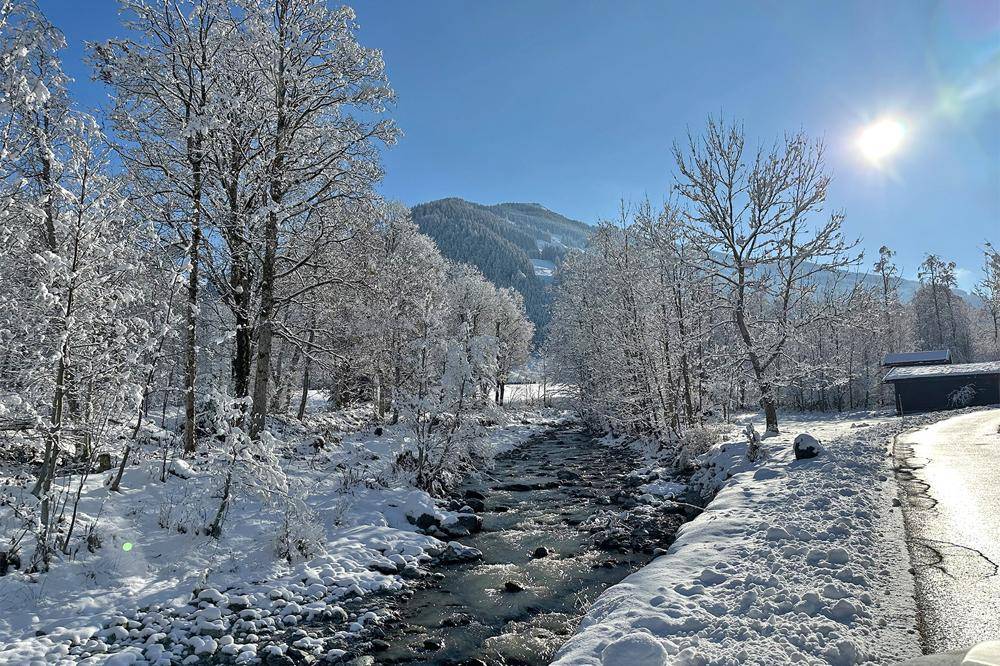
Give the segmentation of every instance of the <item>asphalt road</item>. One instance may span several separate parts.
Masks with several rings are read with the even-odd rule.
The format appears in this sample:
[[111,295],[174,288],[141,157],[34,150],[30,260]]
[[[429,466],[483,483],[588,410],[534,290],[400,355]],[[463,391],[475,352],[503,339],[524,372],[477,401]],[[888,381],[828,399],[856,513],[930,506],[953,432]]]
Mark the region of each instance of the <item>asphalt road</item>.
[[915,573],[921,634],[926,652],[941,652],[965,648],[982,641],[1000,640],[1000,466],[1000,408],[952,417],[917,431],[898,436],[895,449],[904,493],[903,510]]

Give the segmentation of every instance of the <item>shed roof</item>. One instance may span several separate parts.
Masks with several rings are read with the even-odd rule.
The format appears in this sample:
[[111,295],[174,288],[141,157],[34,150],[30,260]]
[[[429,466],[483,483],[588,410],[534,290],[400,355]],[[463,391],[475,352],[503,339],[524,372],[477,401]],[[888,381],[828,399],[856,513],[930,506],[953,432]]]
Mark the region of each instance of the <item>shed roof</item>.
[[1000,361],[991,361],[976,363],[940,365],[927,365],[900,367],[894,368],[884,376],[883,382],[891,382],[906,379],[926,378],[956,376],[967,376],[989,374],[1000,374]]
[[951,359],[950,350],[946,349],[934,350],[902,353],[895,353],[887,354],[883,360],[882,365],[886,367],[894,367],[912,365],[928,364],[949,363]]

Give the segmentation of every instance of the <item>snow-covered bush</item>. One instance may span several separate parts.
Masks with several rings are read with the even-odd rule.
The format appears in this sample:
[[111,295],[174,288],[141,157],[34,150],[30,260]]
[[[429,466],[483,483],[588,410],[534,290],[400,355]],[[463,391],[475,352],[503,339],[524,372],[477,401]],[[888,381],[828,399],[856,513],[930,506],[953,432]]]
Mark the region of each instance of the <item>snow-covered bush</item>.
[[302,487],[294,489],[282,502],[281,521],[275,540],[275,555],[291,564],[298,561],[308,560],[323,553],[325,549],[326,535],[318,515],[307,503],[308,493]]
[[695,427],[684,432],[681,436],[678,444],[675,465],[680,471],[687,472],[694,470],[696,459],[707,451],[718,439],[717,433],[707,427]]
[[481,380],[491,375],[489,345],[485,337],[472,335],[470,326],[466,325],[464,340],[442,342],[439,346],[443,360],[443,371],[438,364],[422,366],[426,374],[415,395],[410,395],[403,409],[404,419],[409,423],[414,436],[414,447],[403,452],[397,458],[396,467],[417,486],[432,493],[442,492],[459,480],[466,472],[475,467],[478,456],[475,444],[481,429],[474,415],[476,407],[482,405]]
[[958,408],[966,407],[971,405],[976,395],[976,389],[974,384],[967,384],[952,392],[948,396],[948,403],[951,407]]
[[761,437],[756,431],[752,423],[748,423],[745,428],[744,434],[747,439],[747,450],[746,455],[749,460],[754,461],[759,458],[761,451]]
[[209,451],[209,469],[217,475],[217,481],[221,486],[221,500],[210,525],[206,529],[208,534],[217,538],[221,535],[223,523],[234,499],[241,497],[254,497],[265,502],[288,497],[287,479],[276,454],[277,440],[266,430],[255,440],[243,426],[244,418],[248,411],[249,400],[232,398],[225,391],[216,389],[210,397],[214,407],[208,425],[207,439],[198,443]]

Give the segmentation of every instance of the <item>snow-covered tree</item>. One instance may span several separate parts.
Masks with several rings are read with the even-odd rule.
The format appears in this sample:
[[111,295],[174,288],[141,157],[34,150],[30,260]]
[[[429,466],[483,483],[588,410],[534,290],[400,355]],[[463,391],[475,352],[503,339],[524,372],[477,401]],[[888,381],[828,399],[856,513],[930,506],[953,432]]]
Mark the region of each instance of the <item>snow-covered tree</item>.
[[[46,568],[56,543],[53,484],[62,457],[73,456],[88,469],[96,454],[114,442],[131,436],[142,395],[142,381],[148,367],[145,353],[153,336],[146,314],[152,304],[143,283],[150,278],[143,257],[150,237],[148,225],[135,224],[118,180],[109,174],[108,147],[93,118],[73,112],[63,116],[58,147],[47,156],[48,173],[36,172],[41,199],[37,205],[28,204],[16,224],[5,226],[1,240],[4,267],[17,267],[0,291],[4,320],[0,325],[0,336],[8,343],[2,383],[16,391],[0,409],[26,426],[27,436],[39,435],[45,444],[33,493],[40,501],[35,567]],[[59,537],[65,550],[76,521],[72,520]]]
[[1000,251],[987,241],[984,245],[983,277],[974,289],[974,293],[982,302],[982,306],[989,323],[990,338],[993,344],[986,346],[988,350],[985,355],[995,359],[1000,358]]
[[655,214],[646,202],[630,213],[624,209],[618,223],[601,223],[584,253],[570,253],[561,267],[557,281],[553,317],[545,350],[558,368],[557,378],[577,387],[584,414],[590,420],[618,431],[676,440],[683,429],[699,422],[705,412],[718,405],[725,407],[733,384],[713,384],[712,378],[728,371],[726,363],[718,362],[717,352],[719,325],[712,277],[695,265],[681,234],[676,210],[668,205]]
[[187,283],[184,378],[185,416],[184,446],[188,452],[196,448],[195,430],[198,374],[197,335],[205,220],[204,216],[207,142],[210,130],[217,122],[224,103],[217,95],[221,69],[219,55],[235,27],[227,19],[228,9],[222,0],[186,0],[174,2],[123,0],[122,9],[127,18],[126,27],[135,38],[110,40],[92,47],[98,77],[112,89],[114,105],[111,115],[119,140],[118,151],[130,175],[130,196],[163,227],[186,257]]
[[927,254],[917,271],[921,285],[910,304],[914,314],[915,334],[918,345],[923,349],[942,348],[950,349],[953,357],[958,362],[969,362],[973,355],[967,304],[953,291],[957,288],[956,265],[953,261],[947,261],[934,254]]
[[825,204],[830,177],[824,171],[823,146],[800,133],[785,136],[770,147],[749,152],[742,127],[710,120],[702,138],[689,137],[687,146],[674,148],[678,170],[677,193],[685,203],[686,235],[708,271],[725,285],[724,306],[731,314],[745,358],[752,371],[770,432],[777,432],[777,400],[782,378],[788,372],[786,348],[804,329],[822,319],[839,316],[839,300],[813,300],[813,308],[802,308],[815,292],[818,280],[836,280],[845,268],[855,265],[861,257],[851,253],[858,243],[845,239],[842,229],[844,215],[838,211],[818,223],[814,221]]
[[[382,175],[377,144],[393,143],[397,131],[390,120],[366,120],[381,113],[394,96],[386,80],[381,53],[360,46],[355,37],[354,12],[349,8],[330,9],[324,0],[280,0],[248,2],[241,3],[250,47],[247,56],[259,73],[266,106],[262,109],[265,197],[260,225],[259,301],[255,327],[257,339],[250,430],[255,437],[263,430],[270,393],[270,374],[277,317],[284,302],[324,283],[324,277],[307,271],[324,245],[350,235],[349,216],[340,214],[375,198],[371,188]],[[281,293],[285,283],[292,283],[291,295]]]
[[512,371],[526,363],[531,352],[534,327],[527,316],[523,299],[520,293],[510,288],[501,288],[496,291],[496,303],[494,312],[496,345],[497,349],[495,387],[495,399],[497,404],[504,405],[505,388]]

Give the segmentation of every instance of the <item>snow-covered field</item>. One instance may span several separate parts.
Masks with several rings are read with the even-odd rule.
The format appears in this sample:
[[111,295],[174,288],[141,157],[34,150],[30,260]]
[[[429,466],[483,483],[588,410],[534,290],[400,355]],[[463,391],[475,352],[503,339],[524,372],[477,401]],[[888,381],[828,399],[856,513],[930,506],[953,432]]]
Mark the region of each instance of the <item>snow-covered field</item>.
[[[912,577],[900,509],[892,506],[898,490],[891,469],[890,446],[892,434],[908,423],[891,417],[866,413],[844,416],[783,416],[783,434],[763,441],[763,456],[756,462],[747,462],[745,441],[734,431],[705,455],[695,481],[720,491],[699,517],[683,526],[669,552],[603,593],[589,610],[578,631],[561,649],[554,663],[561,666],[687,664],[892,663],[919,654]],[[791,441],[804,431],[822,440],[825,449],[814,459],[795,461]]]
[[[290,563],[275,557],[275,542],[286,516],[264,499],[246,494],[231,508],[218,541],[203,533],[219,503],[219,478],[196,459],[173,461],[166,483],[159,482],[159,465],[155,460],[127,470],[120,495],[108,502],[107,473],[92,475],[83,488],[79,524],[96,524],[94,551],[82,548],[54,562],[49,574],[14,572],[0,578],[0,664],[54,663],[61,660],[88,663],[131,663],[141,657],[154,664],[170,658],[227,654],[241,662],[252,661],[259,651],[281,649],[267,646],[269,636],[312,618],[338,619],[354,633],[373,619],[370,615],[353,616],[344,600],[380,591],[399,590],[417,567],[448,550],[445,541],[417,532],[411,521],[426,511],[447,522],[450,513],[437,509],[430,495],[394,481],[390,464],[408,443],[408,432],[404,427],[387,428],[379,435],[350,413],[312,416],[307,427],[282,433],[287,444],[279,459],[290,484],[305,496],[309,516],[288,516],[301,529],[322,530],[323,551]],[[488,427],[485,441],[497,452],[512,448],[564,416],[551,411],[512,413],[506,423]],[[302,638],[295,648],[317,655],[329,652],[321,641]],[[323,448],[313,447],[318,432],[325,434]],[[3,481],[18,486],[6,469]]]
[[538,259],[531,259],[534,269],[534,274],[537,276],[551,279],[555,274],[556,270],[556,266],[554,262],[548,260]]

